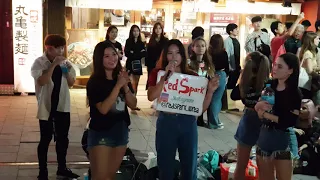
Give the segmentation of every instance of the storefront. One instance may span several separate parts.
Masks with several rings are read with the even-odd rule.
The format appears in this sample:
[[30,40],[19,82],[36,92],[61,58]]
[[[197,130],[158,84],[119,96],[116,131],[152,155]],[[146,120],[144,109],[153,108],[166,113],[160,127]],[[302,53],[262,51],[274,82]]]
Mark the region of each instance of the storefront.
[[[168,38],[176,38],[181,40],[186,46],[191,43],[191,31],[196,26],[202,26],[205,30],[205,39],[209,40],[210,36],[215,33],[220,33],[226,37],[225,28],[227,24],[233,22],[240,25],[240,34],[239,38],[242,48],[246,37],[251,31],[250,20],[254,15],[261,15],[264,19],[262,27],[269,29],[271,22],[276,19],[285,20],[284,15],[298,15],[301,10],[301,4],[297,3],[292,3],[292,8],[283,8],[280,3],[267,3],[257,2],[253,4],[243,0],[221,0],[216,4],[208,0],[187,1],[175,2],[171,0],[139,0],[139,2],[130,0],[117,0],[116,3],[112,0],[95,1],[89,0],[65,0],[65,21],[68,59],[73,63],[77,73],[77,85],[85,85],[88,78],[92,71],[92,57],[94,46],[100,41],[104,40],[107,28],[112,24],[117,26],[119,30],[117,39],[124,47],[125,41],[129,35],[129,30],[131,25],[135,24],[139,25],[146,38],[147,43],[155,22],[161,22],[164,26],[164,30]],[[39,56],[43,53],[42,42],[42,0],[32,0],[32,3],[21,0],[13,0],[12,13],[13,28],[14,72],[15,92],[34,92],[34,83],[30,73],[30,68],[35,58]],[[245,54],[244,50],[241,51],[242,58]]]
[[[167,37],[180,39],[186,46],[191,43],[191,31],[196,26],[202,26],[205,30],[205,34],[204,38],[208,40],[214,33],[220,33],[226,38],[225,26],[229,23],[235,23],[239,25],[240,29],[239,39],[243,48],[246,36],[252,31],[250,26],[251,24],[250,19],[257,14],[263,17],[263,27],[269,29],[271,22],[277,19],[283,19],[283,15],[298,15],[301,10],[301,4],[297,3],[292,3],[292,8],[285,8],[279,3],[270,3],[264,2],[249,3],[245,0],[220,0],[219,3],[214,3],[209,0],[186,1],[176,2],[165,0],[143,0],[146,2],[141,2],[121,0],[111,6],[105,0],[105,4],[94,4],[87,0],[66,0],[66,21],[69,59],[76,65],[79,79],[85,78],[91,74],[92,70],[92,56],[94,45],[98,42],[104,40],[105,34],[108,26],[112,25],[116,25],[119,30],[117,40],[124,46],[129,34],[130,25],[135,24],[139,25],[148,42],[154,22],[160,22],[164,25],[164,29]],[[242,58],[245,54],[244,50],[241,51]],[[108,7],[108,9],[103,9],[103,7]],[[128,2],[131,2],[130,7]],[[103,5],[108,4],[108,6]]]

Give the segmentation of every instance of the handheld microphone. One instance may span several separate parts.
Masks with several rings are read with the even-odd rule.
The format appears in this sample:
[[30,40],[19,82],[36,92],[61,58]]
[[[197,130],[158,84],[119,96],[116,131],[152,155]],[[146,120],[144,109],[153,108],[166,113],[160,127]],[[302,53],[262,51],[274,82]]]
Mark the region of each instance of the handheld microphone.
[[[165,81],[167,81],[171,73],[171,70],[168,70],[168,72],[165,78]],[[177,60],[174,60],[173,63],[176,64],[177,64]]]

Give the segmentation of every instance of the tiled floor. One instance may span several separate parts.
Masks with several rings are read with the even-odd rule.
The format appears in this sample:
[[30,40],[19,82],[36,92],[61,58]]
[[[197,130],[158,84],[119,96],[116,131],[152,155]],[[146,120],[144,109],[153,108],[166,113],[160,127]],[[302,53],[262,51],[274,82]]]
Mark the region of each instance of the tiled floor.
[[[34,163],[37,162],[36,150],[39,139],[39,132],[38,121],[35,117],[37,108],[35,96],[0,96],[0,180],[28,180],[26,179],[35,180],[38,172],[37,167]],[[150,107],[151,103],[147,101],[145,87],[143,84],[139,87],[138,100],[138,105],[143,110],[135,113],[131,112],[131,119],[129,147],[133,150],[140,160],[146,158],[148,152],[155,152],[155,130],[156,116],[154,112]],[[81,148],[80,140],[88,117],[88,111],[86,104],[85,89],[80,89],[76,90],[71,90],[72,107],[71,112],[70,145],[68,151],[67,162],[86,162],[87,160],[85,155]],[[233,137],[239,121],[239,117],[231,114],[220,114],[220,117],[225,125],[225,129],[221,130],[211,130],[199,127],[199,152],[205,152],[212,148],[222,153],[236,147],[236,143]],[[52,141],[49,151],[48,157],[49,161],[54,163],[56,159],[54,144]],[[81,175],[86,171],[88,165],[73,165],[69,166]],[[49,165],[50,178],[55,179],[56,164]],[[301,176],[295,176],[295,179],[311,180],[318,178]],[[7,164],[12,162],[21,163],[28,163],[30,164],[11,165]],[[143,77],[141,82],[146,82]]]

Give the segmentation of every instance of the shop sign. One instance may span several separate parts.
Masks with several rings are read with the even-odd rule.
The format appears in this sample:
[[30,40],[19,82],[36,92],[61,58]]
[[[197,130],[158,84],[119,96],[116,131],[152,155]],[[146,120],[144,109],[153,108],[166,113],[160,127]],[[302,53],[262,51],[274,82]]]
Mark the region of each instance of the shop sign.
[[13,39],[13,47],[14,55],[13,53],[14,67],[14,87],[16,92],[35,92],[34,80],[31,75],[30,69],[36,58],[42,55],[43,51],[42,26],[42,0],[12,0]]
[[180,41],[184,44],[190,44],[190,38],[179,38]]
[[234,23],[238,23],[239,16],[236,14],[220,13],[211,13],[210,18],[210,23],[227,23],[225,24]]
[[[178,73],[173,73],[171,77],[166,81],[160,96],[156,101],[156,109],[159,111],[190,115],[197,116],[201,115],[203,110],[203,102],[206,94],[208,81],[207,78],[189,75]],[[160,78],[166,73],[163,71],[159,71],[157,78],[159,82]]]

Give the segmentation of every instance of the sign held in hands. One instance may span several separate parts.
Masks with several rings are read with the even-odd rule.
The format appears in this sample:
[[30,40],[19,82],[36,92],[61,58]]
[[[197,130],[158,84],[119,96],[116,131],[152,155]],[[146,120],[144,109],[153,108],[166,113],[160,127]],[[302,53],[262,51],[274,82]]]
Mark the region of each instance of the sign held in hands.
[[[166,112],[182,114],[198,116],[202,115],[203,107],[203,102],[206,94],[208,82],[207,78],[190,75],[178,73],[173,73],[170,77],[165,83],[162,91],[159,98],[156,101],[156,110]],[[159,82],[161,77],[165,75],[165,71],[159,71],[157,77],[157,81]]]

